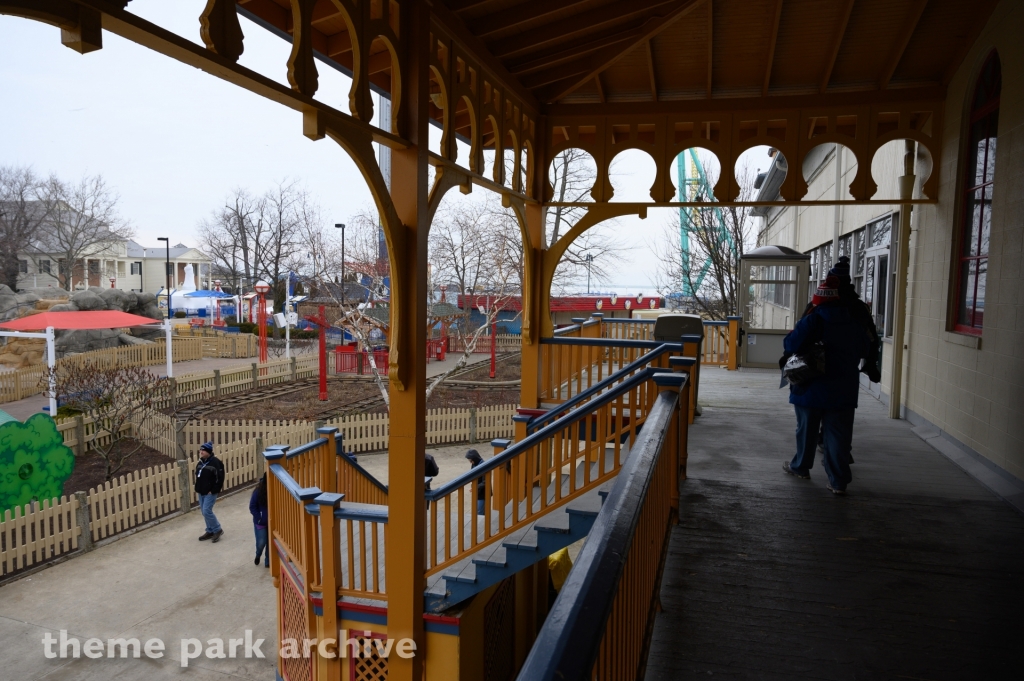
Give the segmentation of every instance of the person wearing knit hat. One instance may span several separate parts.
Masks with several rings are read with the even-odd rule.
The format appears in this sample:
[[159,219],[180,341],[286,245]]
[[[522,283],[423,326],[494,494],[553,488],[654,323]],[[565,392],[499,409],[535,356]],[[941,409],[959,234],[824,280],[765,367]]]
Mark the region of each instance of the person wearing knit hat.
[[836,495],[844,494],[853,477],[850,468],[853,425],[860,387],[859,373],[862,361],[870,356],[872,335],[864,320],[871,321],[865,306],[850,286],[848,258],[842,257],[816,290],[807,312],[784,339],[784,348],[787,355],[808,355],[815,346],[823,347],[824,369],[823,374],[797,385],[791,383],[789,402],[794,405],[797,419],[796,452],[791,461],[783,462],[785,472],[803,479],[809,479],[817,448],[819,431],[824,432],[824,451],[823,464],[828,480],[826,487]]
[[839,301],[839,289],[840,283],[838,277],[834,275],[830,275],[819,285],[814,294],[812,300],[813,305],[818,306]]

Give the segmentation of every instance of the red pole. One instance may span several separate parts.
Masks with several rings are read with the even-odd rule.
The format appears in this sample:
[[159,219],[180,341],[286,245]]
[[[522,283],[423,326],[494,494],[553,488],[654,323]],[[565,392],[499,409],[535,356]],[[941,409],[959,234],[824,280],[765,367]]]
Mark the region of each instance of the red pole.
[[490,370],[489,375],[491,379],[495,378],[496,354],[496,315],[491,324]]
[[319,401],[328,401],[327,382],[327,364],[326,341],[326,325],[325,308],[322,304],[318,310],[318,315],[320,319],[319,330],[319,349],[320,353],[319,360],[320,379],[319,386]]
[[266,308],[264,294],[260,292],[257,297],[259,307],[257,312],[259,343],[260,362],[265,364],[268,360],[266,325]]

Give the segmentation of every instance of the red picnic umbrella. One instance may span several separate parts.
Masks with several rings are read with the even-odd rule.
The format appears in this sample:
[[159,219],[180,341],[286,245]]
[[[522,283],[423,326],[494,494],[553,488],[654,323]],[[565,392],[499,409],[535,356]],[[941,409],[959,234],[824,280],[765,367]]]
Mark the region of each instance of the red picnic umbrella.
[[42,312],[6,322],[0,324],[0,329],[19,331],[41,330],[50,327],[59,330],[110,329],[162,323],[162,320],[126,313],[121,311],[103,310],[101,311],[72,311]]

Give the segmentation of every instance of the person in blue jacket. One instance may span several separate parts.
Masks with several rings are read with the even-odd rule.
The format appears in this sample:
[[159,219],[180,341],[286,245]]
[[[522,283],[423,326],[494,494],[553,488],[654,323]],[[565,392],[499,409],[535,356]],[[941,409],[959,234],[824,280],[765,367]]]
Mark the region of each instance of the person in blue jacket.
[[267,480],[265,472],[257,486],[252,493],[249,504],[249,509],[253,518],[256,547],[256,554],[254,565],[259,566],[261,554],[264,558],[264,565],[269,569],[268,521]]
[[784,340],[784,348],[787,355],[803,352],[819,341],[824,347],[824,374],[801,385],[791,385],[789,401],[794,405],[797,421],[795,457],[782,465],[787,473],[806,479],[813,465],[820,427],[824,436],[824,451],[823,464],[828,480],[827,488],[835,494],[842,495],[853,478],[850,468],[853,425],[860,387],[859,374],[863,369],[874,381],[877,370],[873,362],[862,367],[862,361],[873,356],[877,335],[869,311],[850,286],[848,258],[843,257],[814,294],[812,305]]

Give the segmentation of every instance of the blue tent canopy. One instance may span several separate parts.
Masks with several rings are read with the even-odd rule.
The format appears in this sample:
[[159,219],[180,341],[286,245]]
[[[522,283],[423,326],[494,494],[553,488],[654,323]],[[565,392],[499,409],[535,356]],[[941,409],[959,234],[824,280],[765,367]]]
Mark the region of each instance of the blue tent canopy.
[[202,290],[195,291],[183,294],[186,297],[195,297],[218,298],[234,298],[233,294],[229,294],[222,291]]

